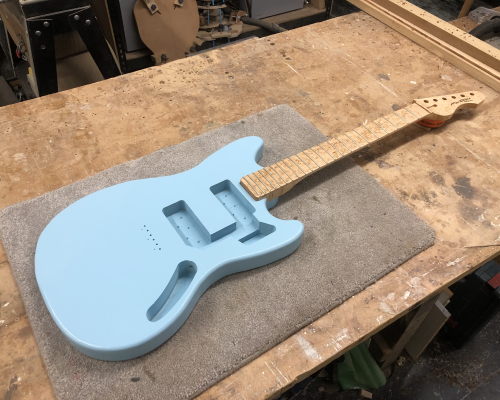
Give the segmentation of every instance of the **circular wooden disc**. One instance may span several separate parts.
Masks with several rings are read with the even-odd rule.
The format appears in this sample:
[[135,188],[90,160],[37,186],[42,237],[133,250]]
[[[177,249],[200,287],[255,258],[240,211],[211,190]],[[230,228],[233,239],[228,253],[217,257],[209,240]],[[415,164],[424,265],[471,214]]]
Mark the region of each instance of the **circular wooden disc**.
[[162,64],[161,55],[166,53],[167,61],[171,61],[185,57],[189,50],[194,44],[199,27],[199,18],[197,5],[196,1],[185,1],[181,7],[174,5],[175,0],[154,0],[158,8],[158,12],[151,14],[143,0],[137,0],[134,7],[134,13],[141,39],[145,44],[153,53],[157,64]]

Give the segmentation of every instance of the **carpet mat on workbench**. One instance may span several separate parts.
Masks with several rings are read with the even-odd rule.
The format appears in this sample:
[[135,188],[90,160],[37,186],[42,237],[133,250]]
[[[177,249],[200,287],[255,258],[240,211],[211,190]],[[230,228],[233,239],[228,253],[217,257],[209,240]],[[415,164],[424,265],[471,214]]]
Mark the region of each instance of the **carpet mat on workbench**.
[[325,136],[289,106],[277,106],[234,123],[115,167],[42,196],[0,210],[0,237],[4,245],[56,396],[59,400],[98,399],[173,399],[193,397],[288,337],[434,243],[435,232],[373,178],[349,158],[334,164],[304,180],[281,198],[271,213],[280,219],[299,219],[305,226],[303,242],[292,255],[264,267],[228,276],[211,286],[202,296],[186,322],[172,338],[155,350],[139,358],[120,362],[104,362],[87,357],[72,347],[57,328],[44,304],[35,279],[34,256],[38,237],[50,220],[71,203],[97,190],[130,180],[175,174],[191,168],[225,145],[242,137],[253,135],[262,137],[265,144],[261,165],[265,166],[324,141]]

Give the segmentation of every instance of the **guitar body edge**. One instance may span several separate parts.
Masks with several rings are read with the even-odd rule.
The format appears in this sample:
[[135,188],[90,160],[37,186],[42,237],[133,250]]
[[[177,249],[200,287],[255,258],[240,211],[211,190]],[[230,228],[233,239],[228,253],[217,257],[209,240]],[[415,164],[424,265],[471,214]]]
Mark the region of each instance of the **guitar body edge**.
[[134,358],[153,350],[171,337],[185,322],[201,295],[214,283],[225,276],[263,266],[283,258],[297,249],[301,242],[304,228],[301,222],[294,220],[281,220],[268,213],[277,201],[255,201],[239,183],[241,177],[259,169],[257,162],[263,151],[263,140],[257,137],[245,137],[229,144],[213,154],[196,167],[175,175],[130,181],[99,190],[75,202],[55,216],[40,235],[35,254],[35,275],[44,301],[56,324],[71,344],[83,353],[97,359],[115,361]]
[[163,331],[154,338],[150,338],[142,343],[122,349],[97,349],[74,340],[71,335],[65,335],[72,345],[84,354],[93,358],[105,361],[122,361],[138,357],[150,352],[160,346],[170,338],[180,329],[191,313],[197,302],[207,289],[219,280],[231,274],[242,272],[261,267],[284,258],[294,252],[301,244],[303,235],[303,231],[278,251],[272,254],[265,254],[257,258],[250,259],[246,258],[229,263],[218,269],[208,278],[205,278],[195,290],[193,290],[185,305],[173,319],[174,321]]

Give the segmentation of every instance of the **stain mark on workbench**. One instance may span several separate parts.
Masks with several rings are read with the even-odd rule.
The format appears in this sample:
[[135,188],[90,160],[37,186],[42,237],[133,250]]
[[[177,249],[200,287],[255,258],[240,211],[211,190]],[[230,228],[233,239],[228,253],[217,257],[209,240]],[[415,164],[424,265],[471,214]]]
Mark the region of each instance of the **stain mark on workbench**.
[[393,167],[394,166],[390,164],[385,162],[382,160],[376,160],[377,165],[382,169],[389,169]]
[[13,397],[14,392],[16,391],[18,386],[14,383],[18,381],[18,378],[16,374],[14,377],[14,378],[11,379],[9,383],[9,387],[7,391],[5,396],[5,400],[11,400]]
[[418,192],[418,196],[416,195],[412,196],[412,199],[417,199],[420,195],[420,199],[422,199],[426,205],[426,206],[430,207],[434,206],[435,207],[439,207],[443,206],[439,202],[434,200],[437,196],[437,194],[433,191],[428,191],[425,189],[423,189]]
[[28,327],[21,328],[16,334],[16,338],[22,340],[27,340],[32,337],[32,331],[31,326],[26,326]]
[[473,187],[471,186],[470,182],[470,178],[466,177],[460,177],[455,181],[455,185],[451,185],[457,194],[467,199],[472,199],[474,196],[475,191]]
[[430,171],[429,174],[430,178],[431,176],[432,181],[441,186],[446,186],[444,178],[439,174],[434,171]]
[[306,92],[301,89],[300,89],[296,92],[300,95],[305,98],[309,98],[310,93]]
[[482,220],[481,216],[485,213],[485,209],[481,207],[478,207],[468,202],[463,201],[458,204],[459,211],[461,215],[464,220],[473,221],[478,221],[483,223],[483,225],[487,226],[491,225],[491,222]]
[[405,191],[401,189],[397,189],[399,193],[399,199],[404,202],[405,201],[409,199],[409,194]]

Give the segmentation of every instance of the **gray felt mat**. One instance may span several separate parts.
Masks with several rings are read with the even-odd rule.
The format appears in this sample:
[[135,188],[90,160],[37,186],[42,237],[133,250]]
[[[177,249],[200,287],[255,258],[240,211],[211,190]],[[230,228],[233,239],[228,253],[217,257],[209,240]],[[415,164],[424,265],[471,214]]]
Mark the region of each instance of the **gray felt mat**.
[[34,257],[37,240],[43,229],[55,215],[76,200],[99,189],[128,180],[174,174],[193,167],[216,150],[241,137],[255,135],[262,137],[265,143],[264,157],[259,164],[265,166],[326,140],[324,136],[306,120],[288,106],[278,106],[232,124],[113,168],[55,191],[0,211],[0,235],[22,295],[31,324],[58,399],[177,399],[196,395],[283,340],[410,258],[433,244],[435,232],[350,159],[335,164],[303,181],[280,199],[272,214],[281,219],[298,219],[305,224],[304,240],[298,250],[289,257],[261,268],[229,276],[214,284],[201,298],[186,322],[172,338],[153,352],[133,360],[118,362],[105,362],[89,358],[73,348],[58,330],[45,307],[36,283],[34,272]]

